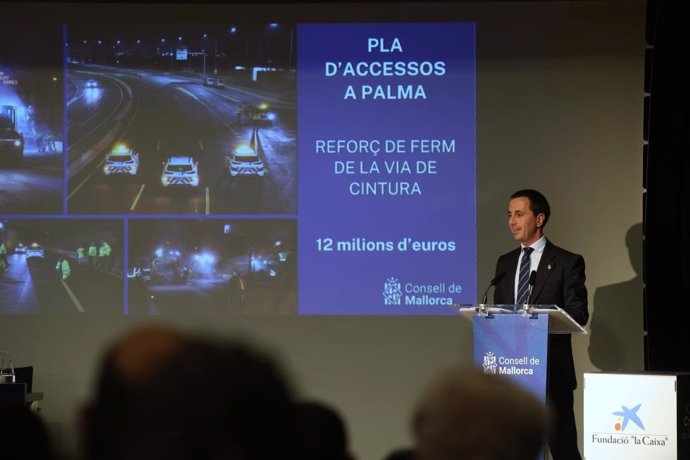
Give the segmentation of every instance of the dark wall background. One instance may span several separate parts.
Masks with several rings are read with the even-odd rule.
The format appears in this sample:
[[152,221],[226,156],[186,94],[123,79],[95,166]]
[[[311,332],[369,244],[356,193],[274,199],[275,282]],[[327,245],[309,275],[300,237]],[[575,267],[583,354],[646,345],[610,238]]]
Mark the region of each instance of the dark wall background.
[[690,61],[690,50],[685,44],[690,42],[690,5],[684,1],[650,0],[647,6],[647,28],[646,81],[647,97],[645,133],[648,141],[645,159],[646,167],[645,258],[645,328],[647,332],[645,347],[646,369],[658,371],[690,371],[690,360],[686,352],[690,347],[690,311],[684,303],[690,284],[690,155],[690,71],[687,66]]

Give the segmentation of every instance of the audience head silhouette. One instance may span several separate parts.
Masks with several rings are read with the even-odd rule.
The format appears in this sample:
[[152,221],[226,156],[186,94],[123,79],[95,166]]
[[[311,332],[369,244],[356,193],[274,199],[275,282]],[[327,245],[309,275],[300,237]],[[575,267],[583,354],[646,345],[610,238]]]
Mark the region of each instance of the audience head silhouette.
[[294,411],[291,390],[282,370],[271,357],[253,346],[240,342],[218,342],[191,336],[164,327],[149,327],[127,335],[115,344],[106,356],[97,389],[97,394],[86,430],[87,458],[102,460],[158,460],[212,459],[217,460],[265,460],[288,457]]
[[342,417],[336,409],[324,403],[313,401],[304,401],[296,404],[295,416],[296,420],[295,439],[296,457],[300,460],[353,460],[348,448],[348,439],[346,425]]
[[0,438],[3,442],[0,457],[7,458],[42,460],[52,460],[57,458],[54,452],[50,437],[43,422],[36,413],[23,404],[0,402]]
[[416,460],[414,449],[406,447],[403,448],[398,448],[391,451],[384,457],[384,460]]
[[530,392],[499,376],[487,375],[476,369],[457,369],[444,372],[432,380],[420,399],[412,422],[417,445],[415,451],[417,460],[534,460],[545,444],[546,436],[546,412],[543,404]]

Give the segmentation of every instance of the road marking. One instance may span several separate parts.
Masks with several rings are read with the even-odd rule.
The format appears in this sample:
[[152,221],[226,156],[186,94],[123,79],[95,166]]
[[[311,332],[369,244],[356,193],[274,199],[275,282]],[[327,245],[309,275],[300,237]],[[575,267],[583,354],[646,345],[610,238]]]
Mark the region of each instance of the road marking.
[[208,186],[204,189],[206,189],[206,207],[205,211],[206,215],[209,215],[210,213],[210,190]]
[[85,178],[68,196],[68,200],[70,200],[74,194],[76,194],[85,183],[91,178],[92,174],[88,174]]
[[123,276],[116,273],[112,272],[108,270],[104,270],[103,273],[105,274],[113,277],[120,280],[124,280],[124,278]]
[[198,138],[198,143],[201,151],[205,150],[204,149],[202,141],[199,139]]
[[107,158],[103,157],[94,170],[94,172],[88,174],[78,185],[68,196],[67,199],[70,200],[72,196],[76,194],[80,189],[92,176],[96,171],[100,170],[105,163],[106,159]]
[[142,194],[146,184],[142,184],[142,185],[133,202],[131,208],[130,206],[130,211],[134,211],[135,208]]
[[[86,73],[98,75],[102,77],[109,78],[115,82],[120,96],[116,106],[107,116],[104,120],[99,123],[80,139],[76,141],[72,141],[69,146],[70,151],[76,148],[100,128],[111,121],[110,120],[117,116],[122,117],[129,112],[131,106],[131,102],[125,103],[125,108],[123,111],[121,107],[125,99],[124,94],[123,87],[126,89],[131,99],[133,95],[130,87],[125,82],[114,77],[93,72],[86,72]],[[103,113],[95,111],[93,115],[82,121],[83,124],[95,118],[99,114]]]
[[[110,79],[116,84],[120,95],[120,100],[117,106],[108,116],[104,121],[100,123],[85,136],[75,143],[72,143],[69,147],[69,151],[75,149],[77,145],[83,142],[110,119],[116,117],[121,121],[126,118],[127,120],[119,135],[119,138],[115,145],[120,144],[134,121],[138,116],[140,108],[139,98],[134,95],[130,86],[122,80],[113,76],[108,75],[95,72],[83,72]],[[89,175],[72,193],[68,195],[68,200],[75,194],[77,190],[83,186],[86,181],[93,176]],[[98,165],[92,174],[98,171],[105,161],[105,156]],[[128,96],[125,103],[125,94],[125,90]],[[134,106],[134,113],[130,112]],[[101,145],[101,140],[96,145]],[[121,108],[124,103],[125,107]]]
[[189,91],[182,87],[177,86],[179,87],[175,88],[186,94],[194,99],[199,102],[203,104],[203,103],[199,98]]
[[68,294],[77,310],[81,313],[82,313],[86,312],[84,308],[77,298],[73,292],[66,283],[65,280],[60,280],[67,293]]
[[159,152],[160,152],[160,150],[161,140],[159,139],[158,138],[156,150]]

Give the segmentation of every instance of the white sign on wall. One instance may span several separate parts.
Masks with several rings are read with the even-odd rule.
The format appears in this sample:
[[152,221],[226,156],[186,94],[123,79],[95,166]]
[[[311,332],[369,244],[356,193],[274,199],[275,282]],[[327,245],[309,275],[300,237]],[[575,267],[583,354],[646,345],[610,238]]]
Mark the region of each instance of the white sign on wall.
[[676,375],[585,373],[584,378],[584,452],[586,460],[608,460],[615,459],[638,460],[672,460],[677,458],[678,446],[677,441],[677,408]]

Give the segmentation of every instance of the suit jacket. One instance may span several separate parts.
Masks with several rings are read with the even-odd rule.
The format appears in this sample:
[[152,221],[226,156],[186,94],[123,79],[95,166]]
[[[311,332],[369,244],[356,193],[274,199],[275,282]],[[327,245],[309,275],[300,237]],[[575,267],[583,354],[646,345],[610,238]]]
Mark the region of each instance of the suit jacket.
[[[529,304],[555,304],[563,309],[576,321],[582,325],[586,324],[589,316],[587,294],[585,283],[585,263],[583,257],[558,247],[547,240],[538,268],[533,289],[529,299]],[[548,342],[548,389],[576,389],[577,383],[572,353],[571,338],[569,334],[550,334]],[[515,275],[521,250],[518,248],[499,257],[496,267],[496,274],[505,273],[505,277],[495,286],[494,299],[495,304],[513,304],[515,300]]]

